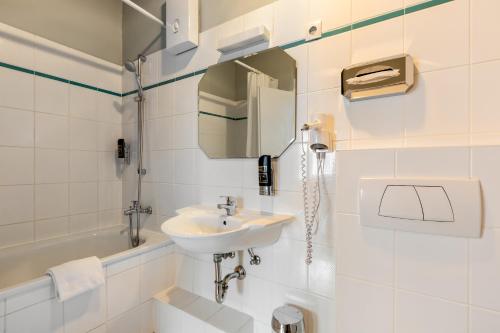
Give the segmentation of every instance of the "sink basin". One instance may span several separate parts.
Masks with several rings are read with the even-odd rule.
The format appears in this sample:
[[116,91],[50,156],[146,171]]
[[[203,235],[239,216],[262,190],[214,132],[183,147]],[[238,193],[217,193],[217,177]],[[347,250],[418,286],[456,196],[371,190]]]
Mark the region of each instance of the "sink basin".
[[279,215],[240,210],[234,216],[225,216],[217,209],[199,206],[185,207],[177,211],[178,215],[164,222],[161,227],[162,231],[171,237],[176,244],[188,251],[200,253],[223,253],[270,245],[276,242],[280,236],[283,224],[294,219],[289,215]]

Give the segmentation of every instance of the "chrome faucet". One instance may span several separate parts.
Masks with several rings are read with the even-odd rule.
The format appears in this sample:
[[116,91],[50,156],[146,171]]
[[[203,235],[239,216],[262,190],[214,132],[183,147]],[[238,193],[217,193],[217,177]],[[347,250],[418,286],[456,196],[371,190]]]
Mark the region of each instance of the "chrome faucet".
[[227,216],[231,216],[235,214],[237,206],[237,203],[235,198],[230,196],[220,196],[220,197],[225,199],[226,202],[223,204],[217,204],[217,208],[220,209],[224,209],[226,210],[226,214]]

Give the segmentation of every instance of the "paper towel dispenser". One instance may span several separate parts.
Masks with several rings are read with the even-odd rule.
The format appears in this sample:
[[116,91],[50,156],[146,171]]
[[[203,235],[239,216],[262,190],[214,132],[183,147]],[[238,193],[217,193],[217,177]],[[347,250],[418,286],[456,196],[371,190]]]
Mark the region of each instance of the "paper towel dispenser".
[[411,56],[407,55],[400,55],[354,65],[343,69],[341,76],[342,86],[342,94],[351,101],[355,101],[384,96],[403,94],[410,90],[414,83],[414,65]]
[[479,180],[469,179],[394,178],[361,178],[360,183],[360,208],[361,224],[367,226],[386,228],[398,230],[446,235],[466,237],[479,237],[481,228],[481,201]]

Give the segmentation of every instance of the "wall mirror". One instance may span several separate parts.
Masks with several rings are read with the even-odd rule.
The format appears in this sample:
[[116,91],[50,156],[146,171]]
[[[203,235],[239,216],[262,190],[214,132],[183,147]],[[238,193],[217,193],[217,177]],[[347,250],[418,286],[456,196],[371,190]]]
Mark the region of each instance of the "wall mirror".
[[199,145],[209,158],[255,158],[262,155],[270,155],[278,158],[295,139],[296,127],[296,61],[280,48],[273,48],[262,52],[211,66],[200,80],[198,91],[198,131]]

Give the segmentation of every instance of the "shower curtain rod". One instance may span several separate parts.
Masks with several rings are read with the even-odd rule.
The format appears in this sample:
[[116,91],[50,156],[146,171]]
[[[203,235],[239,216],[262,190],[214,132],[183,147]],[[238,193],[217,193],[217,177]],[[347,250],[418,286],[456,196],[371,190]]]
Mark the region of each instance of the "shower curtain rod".
[[235,63],[241,66],[246,68],[251,71],[259,74],[266,74],[254,68],[238,60],[234,60]]
[[134,1],[128,0],[122,0],[123,3],[129,6],[138,12],[152,20],[158,24],[159,24],[164,28],[166,28],[166,26],[164,22],[138,5],[133,2]]

